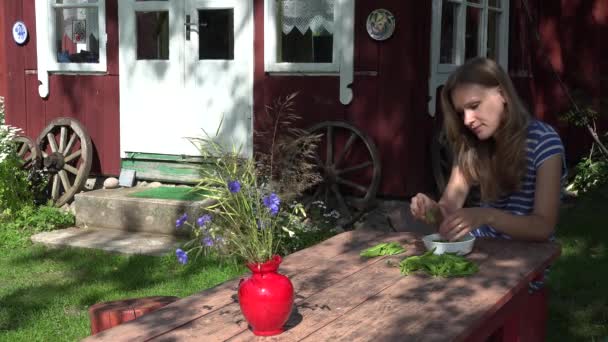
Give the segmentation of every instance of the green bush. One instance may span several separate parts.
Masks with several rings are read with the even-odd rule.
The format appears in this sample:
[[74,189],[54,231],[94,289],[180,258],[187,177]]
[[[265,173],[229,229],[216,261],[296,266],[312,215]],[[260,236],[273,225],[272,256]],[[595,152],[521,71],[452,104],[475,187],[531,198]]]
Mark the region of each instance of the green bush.
[[0,160],[0,222],[10,218],[23,207],[29,205],[33,204],[33,195],[31,189],[31,185],[28,179],[28,172],[21,168],[20,161],[14,152],[10,152],[5,156],[4,160]]
[[37,207],[33,205],[25,205],[13,214],[11,220],[6,220],[0,227],[0,246],[17,247],[25,245],[30,235],[40,232],[69,227],[74,225],[75,219],[73,215],[58,208],[46,205]]
[[580,194],[590,192],[600,188],[604,184],[608,183],[608,161],[601,159],[583,158],[576,166],[575,171],[575,175],[573,180],[568,189],[576,191]]

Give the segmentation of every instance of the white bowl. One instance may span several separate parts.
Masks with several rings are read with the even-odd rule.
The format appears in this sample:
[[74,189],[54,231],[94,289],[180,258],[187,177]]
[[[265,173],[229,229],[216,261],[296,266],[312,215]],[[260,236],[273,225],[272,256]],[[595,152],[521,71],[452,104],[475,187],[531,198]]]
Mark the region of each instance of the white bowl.
[[439,242],[434,240],[441,240],[443,239],[440,234],[433,234],[422,237],[424,238],[422,239],[427,250],[431,250],[435,248],[434,254],[455,253],[461,255],[465,255],[471,252],[475,241],[475,237],[469,234],[460,240],[456,242]]

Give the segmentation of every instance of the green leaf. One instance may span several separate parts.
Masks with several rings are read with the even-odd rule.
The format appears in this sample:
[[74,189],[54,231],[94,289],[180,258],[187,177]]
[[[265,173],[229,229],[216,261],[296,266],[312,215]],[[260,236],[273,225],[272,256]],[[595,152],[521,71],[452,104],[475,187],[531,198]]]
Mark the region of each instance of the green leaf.
[[446,253],[441,255],[437,255],[433,254],[433,249],[420,256],[411,256],[401,261],[399,265],[402,274],[406,276],[417,271],[422,271],[432,276],[447,277],[455,277],[466,276],[474,274],[478,271],[478,266],[464,257],[458,255]]
[[399,254],[404,252],[405,248],[400,245],[399,243],[395,242],[390,242],[386,243],[380,243],[372,247],[366,249],[361,252],[359,256],[368,257],[373,257]]

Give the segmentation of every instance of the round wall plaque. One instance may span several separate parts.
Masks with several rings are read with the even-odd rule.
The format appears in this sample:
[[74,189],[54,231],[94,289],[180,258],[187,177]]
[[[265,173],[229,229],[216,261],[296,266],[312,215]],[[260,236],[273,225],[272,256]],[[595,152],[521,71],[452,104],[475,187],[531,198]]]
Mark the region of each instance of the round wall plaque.
[[15,22],[12,29],[13,37],[15,42],[20,45],[24,43],[27,39],[28,35],[27,27],[26,26],[23,22],[19,21],[18,21],[16,22]]
[[395,18],[393,14],[389,11],[385,9],[376,9],[369,14],[367,20],[366,25],[367,31],[370,37],[376,40],[381,41],[385,40],[392,36],[395,28]]

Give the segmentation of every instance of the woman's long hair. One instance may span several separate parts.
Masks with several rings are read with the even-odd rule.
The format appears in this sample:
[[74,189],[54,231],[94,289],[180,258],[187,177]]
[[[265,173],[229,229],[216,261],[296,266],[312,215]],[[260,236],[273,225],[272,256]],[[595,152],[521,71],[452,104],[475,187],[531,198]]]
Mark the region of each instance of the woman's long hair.
[[[530,119],[530,115],[517,94],[509,77],[506,73],[497,63],[490,59],[479,57],[467,61],[450,75],[441,93],[441,102],[444,115],[444,126],[455,156],[455,162],[463,173],[465,178],[470,185],[479,185],[481,192],[481,199],[485,202],[495,200],[504,195],[518,190],[527,167],[526,158],[527,127]],[[456,112],[452,100],[452,93],[454,89],[463,84],[474,84],[486,87],[499,87],[506,102],[504,115],[496,132],[491,138],[481,141],[465,126],[463,118]]]

